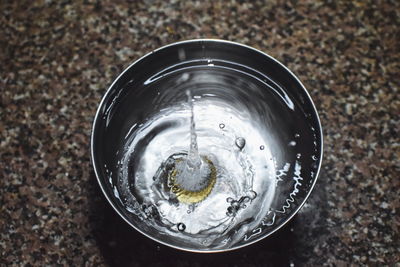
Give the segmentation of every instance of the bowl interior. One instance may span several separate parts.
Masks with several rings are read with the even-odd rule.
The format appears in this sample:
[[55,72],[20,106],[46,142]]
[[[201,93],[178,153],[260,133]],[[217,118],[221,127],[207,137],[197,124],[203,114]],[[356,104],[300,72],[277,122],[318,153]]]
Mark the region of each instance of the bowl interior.
[[[166,46],[147,55],[128,67],[113,83],[102,100],[94,122],[92,137],[92,159],[101,188],[112,205],[123,218],[139,231],[153,239],[170,246],[193,251],[215,251],[235,249],[254,242],[274,232],[292,217],[304,203],[314,185],[320,166],[322,154],[322,143],[321,128],[316,110],[306,90],[297,78],[284,66],[269,56],[254,49],[235,43],[212,40],[193,40]],[[140,219],[126,209],[120,199],[116,185],[118,181],[118,166],[124,146],[133,126],[145,123],[147,119],[161,110],[186,101],[186,89],[190,89],[195,97],[195,105],[203,103],[220,103],[227,107],[231,107],[250,116],[243,115],[243,119],[250,120],[264,137],[275,166],[276,189],[268,211],[257,226],[247,230],[241,239],[228,247],[223,248],[210,246],[206,247],[165,235],[149,227]]]

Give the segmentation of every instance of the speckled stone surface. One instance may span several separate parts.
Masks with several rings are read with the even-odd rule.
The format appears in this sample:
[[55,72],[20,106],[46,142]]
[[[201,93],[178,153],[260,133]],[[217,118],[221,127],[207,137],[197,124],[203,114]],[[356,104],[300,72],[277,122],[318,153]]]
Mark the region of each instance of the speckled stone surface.
[[[199,1],[14,1],[2,0],[0,7],[0,265],[99,266],[275,266],[394,265],[400,263],[400,143],[399,139],[400,107],[400,1],[388,1]],[[285,64],[298,75],[308,89],[319,111],[325,135],[324,161],[319,181],[308,203],[293,221],[278,233],[252,246],[230,253],[206,255],[186,253],[159,245],[132,230],[119,218],[105,201],[97,185],[89,155],[89,143],[92,120],[101,97],[116,76],[135,59],[151,50],[175,41],[202,37],[212,37],[240,42],[265,51]]]

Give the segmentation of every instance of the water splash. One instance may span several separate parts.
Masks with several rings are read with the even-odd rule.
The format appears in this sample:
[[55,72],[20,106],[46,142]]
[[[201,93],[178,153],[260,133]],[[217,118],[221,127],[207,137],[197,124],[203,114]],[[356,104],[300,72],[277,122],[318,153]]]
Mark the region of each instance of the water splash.
[[196,132],[194,116],[193,103],[192,95],[190,90],[187,90],[186,93],[190,110],[190,146],[187,160],[186,164],[192,169],[196,169],[200,168],[201,164],[201,160],[200,156],[198,152],[197,136]]
[[293,187],[293,191],[289,194],[289,198],[287,200],[286,198],[286,203],[287,204],[283,205],[282,210],[276,210],[276,212],[281,213],[285,213],[287,209],[289,209],[291,205],[295,200],[296,195],[299,193],[299,187],[302,185],[300,181],[304,180],[303,179],[300,175],[301,175],[301,165],[299,161],[296,161],[295,164],[294,168],[295,168],[294,172],[294,176],[293,179],[295,182]]
[[[229,109],[222,103],[201,98],[193,104],[192,94],[188,91],[186,104],[164,110],[141,126],[134,129],[133,137],[128,137],[119,174],[119,187],[123,203],[129,212],[139,216],[147,225],[175,238],[215,247],[229,246],[233,243],[240,241],[250,229],[254,229],[260,223],[272,200],[275,188],[273,181],[275,169],[271,154],[267,146],[260,155],[260,144],[266,144],[264,139],[251,124],[252,120],[243,120],[243,115],[238,115],[235,110]],[[222,133],[220,127],[221,121],[225,122]],[[257,216],[253,215],[257,209]]]
[[[301,181],[304,179],[301,176],[301,164],[299,161],[295,161],[294,168],[294,178],[293,176],[294,183],[293,188],[287,199],[285,199],[284,203],[281,209],[277,210],[272,210],[274,209],[269,210],[266,216],[261,223],[263,226],[270,227],[274,226],[275,222],[277,218],[277,214],[285,214],[287,211],[295,201],[295,199],[297,195],[300,191],[300,186],[302,185]],[[288,171],[289,171],[290,165],[291,164],[286,163],[282,170],[278,170],[277,178],[278,177],[280,177],[279,181],[282,181],[282,177],[286,176]]]
[[289,171],[290,165],[290,163],[285,163],[284,167],[282,169],[278,170],[276,177],[276,183],[281,182],[279,181],[283,181],[282,177],[286,176],[288,171]]
[[[237,67],[218,60],[207,61],[206,53],[203,59],[192,61],[185,58],[184,50],[177,55],[184,61],[154,74],[144,82],[146,93],[154,89],[155,101],[158,114],[144,112],[145,120],[135,121],[137,125],[126,125],[127,133],[123,142],[118,173],[113,179],[122,203],[135,221],[141,220],[140,228],[149,235],[156,232],[196,248],[202,243],[207,249],[230,247],[237,242],[254,238],[264,233],[297,207],[298,196],[303,182],[297,170],[301,160],[311,160],[312,154],[318,155],[317,142],[313,142],[315,152],[310,154],[301,150],[304,140],[312,139],[308,130],[295,126],[288,131],[289,141],[279,133],[286,132],[279,121],[283,118],[293,118],[293,123],[302,119],[302,114],[296,103],[280,92],[285,90],[254,72],[250,72],[243,66]],[[205,197],[184,202],[173,185],[178,179],[183,187],[191,189],[198,185],[200,189],[209,188],[213,190],[200,194]],[[215,179],[209,179],[212,167],[208,160],[215,166]],[[112,117],[112,110],[107,110],[105,120]],[[187,102],[182,97],[188,88],[192,90],[187,93]],[[174,168],[182,172],[173,174]],[[206,185],[200,186],[203,177]],[[216,183],[208,187],[210,180]],[[289,165],[281,166],[287,160]],[[198,171],[203,167],[204,173]]]

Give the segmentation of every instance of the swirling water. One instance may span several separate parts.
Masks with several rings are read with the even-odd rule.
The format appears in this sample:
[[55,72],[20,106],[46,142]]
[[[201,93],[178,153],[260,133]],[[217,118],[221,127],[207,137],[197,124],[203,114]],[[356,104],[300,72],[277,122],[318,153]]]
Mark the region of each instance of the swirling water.
[[[244,119],[242,113],[219,101],[207,99],[193,102],[191,98],[188,103],[182,103],[161,111],[135,130],[126,143],[124,155],[121,160],[118,189],[126,207],[156,229],[167,234],[205,246],[222,247],[243,237],[245,232],[259,224],[266,213],[274,195],[275,185],[274,177],[275,169],[271,154],[265,141],[249,118]],[[187,162],[181,168],[187,181],[186,190],[198,192],[203,188],[190,188],[202,183],[207,187],[210,179],[216,179],[209,193],[202,197],[181,201],[168,185],[168,165],[180,158]],[[205,165],[205,171],[184,171],[188,164],[200,169],[199,165]],[[210,177],[210,168],[205,160],[215,167],[215,177]]]
[[[127,211],[140,220],[147,228],[164,236],[173,237],[175,244],[184,243],[187,247],[219,249],[228,248],[236,244],[256,237],[262,234],[266,227],[272,227],[280,215],[299,205],[295,201],[300,187],[304,187],[301,171],[302,154],[295,152],[300,142],[300,137],[295,128],[278,128],[285,124],[272,125],[276,119],[271,114],[272,106],[279,104],[281,119],[288,120],[287,114],[294,114],[294,105],[287,95],[270,90],[272,95],[261,93],[260,79],[248,78],[247,84],[238,80],[235,71],[214,68],[210,70],[199,67],[199,71],[184,69],[183,74],[175,73],[165,76],[180,83],[169,83],[169,79],[163,81],[164,86],[171,86],[175,92],[155,99],[153,109],[158,111],[152,113],[143,121],[133,124],[125,137],[121,150],[116,183],[112,181],[115,193]],[[182,99],[181,95],[194,83],[200,85],[188,95],[188,101]],[[273,126],[277,131],[287,147],[280,147],[276,141],[277,135],[271,134]],[[155,78],[149,84],[154,84],[154,88],[161,85],[161,79]],[[169,105],[158,105],[164,101]],[[280,156],[281,149],[286,154]],[[263,103],[271,101],[270,106]],[[293,157],[287,156],[289,150]],[[285,190],[279,189],[284,184]],[[232,90],[224,91],[231,86]]]

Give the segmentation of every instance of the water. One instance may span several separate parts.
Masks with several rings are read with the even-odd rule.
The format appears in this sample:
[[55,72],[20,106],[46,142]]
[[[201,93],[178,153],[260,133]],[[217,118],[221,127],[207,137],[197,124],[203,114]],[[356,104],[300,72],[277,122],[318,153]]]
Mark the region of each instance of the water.
[[126,217],[143,232],[166,243],[182,247],[203,250],[212,250],[230,248],[244,244],[274,230],[298,208],[312,184],[317,168],[318,154],[315,131],[311,129],[301,108],[279,86],[266,78],[256,77],[259,73],[245,73],[242,66],[233,66],[229,63],[213,60],[213,66],[191,65],[178,66],[145,79],[143,89],[132,90],[133,94],[127,93],[121,107],[125,115],[117,117],[120,121],[114,123],[112,119],[115,113],[111,107],[104,117],[110,129],[124,129],[121,134],[108,136],[107,140],[118,140],[117,167],[110,175],[110,183],[115,196],[126,211]]
[[275,191],[275,166],[270,152],[267,146],[261,145],[266,143],[252,121],[243,119],[243,112],[236,110],[220,101],[203,99],[197,102],[187,90],[188,101],[163,110],[156,114],[140,127],[126,144],[124,155],[121,160],[118,188],[125,206],[148,225],[156,230],[180,239],[184,242],[196,243],[201,246],[215,248],[228,246],[242,238],[245,232],[261,223],[262,218],[267,212]]

